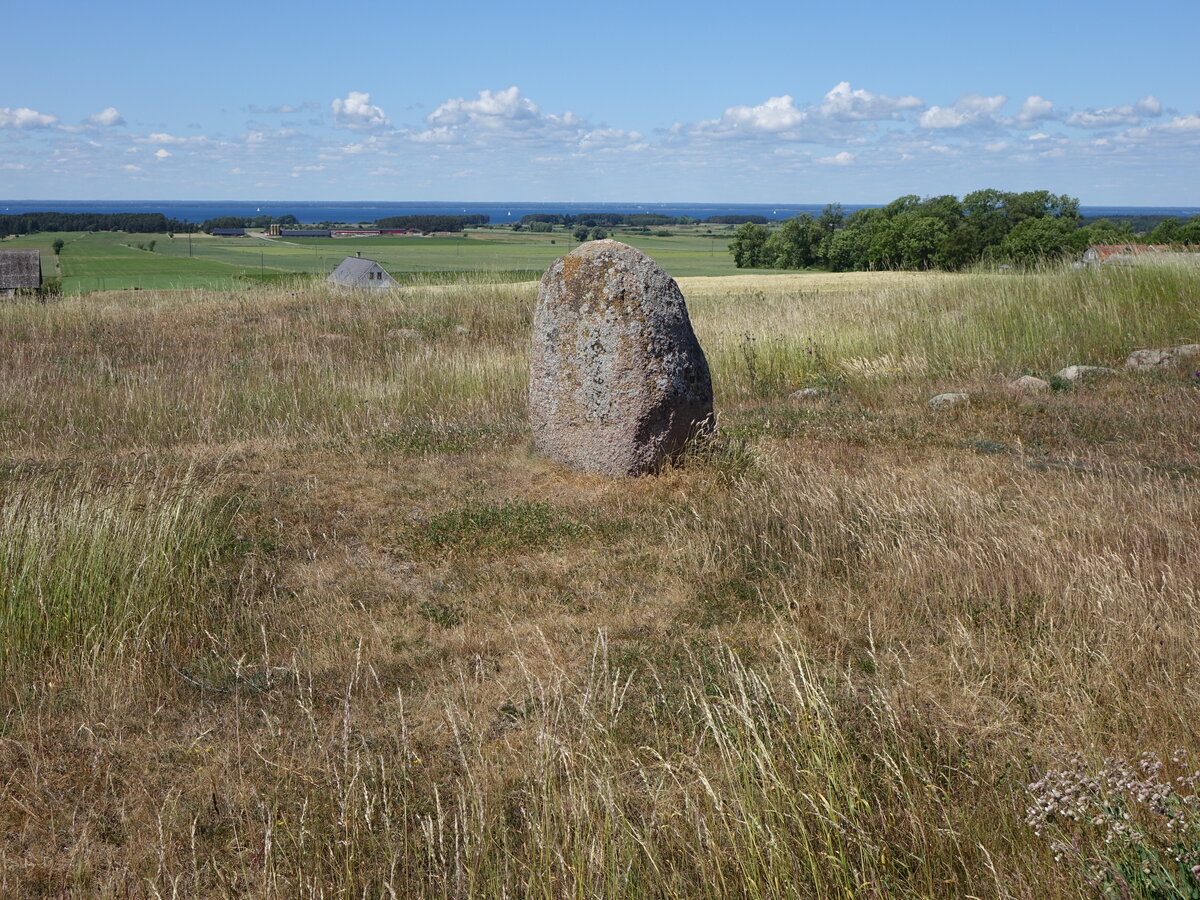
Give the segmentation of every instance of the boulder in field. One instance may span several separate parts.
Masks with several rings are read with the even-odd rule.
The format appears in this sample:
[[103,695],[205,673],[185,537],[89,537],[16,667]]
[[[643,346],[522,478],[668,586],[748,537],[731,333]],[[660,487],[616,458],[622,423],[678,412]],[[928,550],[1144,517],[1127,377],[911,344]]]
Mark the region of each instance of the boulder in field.
[[1169,367],[1175,363],[1176,359],[1175,353],[1171,350],[1149,349],[1141,349],[1132,351],[1125,363],[1125,368],[1136,371],[1143,371]]
[[1047,381],[1038,377],[1026,374],[1016,379],[1011,383],[1011,387],[1017,390],[1027,393],[1042,393],[1051,390],[1051,384]]
[[1104,376],[1109,376],[1118,374],[1117,370],[1111,368],[1085,365],[1073,365],[1064,368],[1057,372],[1055,377],[1071,382],[1080,382],[1092,380]]
[[1136,371],[1149,371],[1157,369],[1165,369],[1185,364],[1200,356],[1200,344],[1188,344],[1170,348],[1158,349],[1144,349],[1134,350],[1126,360],[1125,368]]
[[709,365],[692,329],[683,296],[674,280],[642,251],[610,239],[585,243],[555,262],[542,277],[534,318],[528,401],[536,449],[556,461],[584,471],[615,476],[639,475],[653,472],[680,453],[690,438],[713,430],[713,397]]
[[968,402],[970,395],[965,392],[948,392],[936,395],[928,401],[928,406],[932,409],[944,409]]

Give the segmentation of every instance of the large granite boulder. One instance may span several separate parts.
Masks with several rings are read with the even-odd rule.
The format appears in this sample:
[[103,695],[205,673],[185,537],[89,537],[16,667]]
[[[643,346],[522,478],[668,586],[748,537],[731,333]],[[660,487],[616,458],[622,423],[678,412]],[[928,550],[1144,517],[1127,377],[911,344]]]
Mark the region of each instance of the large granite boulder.
[[713,396],[708,363],[692,329],[683,296],[675,281],[642,251],[612,240],[587,242],[553,264],[543,276],[534,317],[529,394],[530,416],[536,447],[552,459],[580,470],[616,476],[653,473],[667,460],[678,454],[693,435],[713,429]]

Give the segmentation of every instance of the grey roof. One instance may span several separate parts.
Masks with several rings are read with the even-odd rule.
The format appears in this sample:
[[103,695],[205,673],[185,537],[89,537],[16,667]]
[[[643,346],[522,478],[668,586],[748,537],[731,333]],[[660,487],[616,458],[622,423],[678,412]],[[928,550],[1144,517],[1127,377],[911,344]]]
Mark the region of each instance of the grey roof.
[[0,250],[0,290],[9,290],[19,288],[38,288],[41,284],[40,251],[36,249],[15,249],[13,250]]
[[[377,261],[360,257],[346,257],[330,275],[326,281],[344,286],[381,287],[394,285],[394,280],[382,267]],[[381,279],[368,279],[368,274],[377,270],[383,274]]]

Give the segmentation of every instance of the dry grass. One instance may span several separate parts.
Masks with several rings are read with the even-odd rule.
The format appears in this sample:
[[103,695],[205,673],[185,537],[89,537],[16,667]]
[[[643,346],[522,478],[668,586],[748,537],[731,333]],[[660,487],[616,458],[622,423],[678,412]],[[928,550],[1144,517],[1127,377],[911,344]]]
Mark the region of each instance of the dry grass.
[[[1007,390],[1006,377],[1078,363],[1117,363],[1132,348],[1200,338],[1195,270],[1139,267],[1114,272],[726,282],[684,286],[715,376],[724,438],[656,479],[611,481],[561,470],[530,452],[522,399],[532,286],[415,287],[367,301],[311,290],[229,295],[102,295],[45,306],[0,306],[0,594],[4,610],[0,895],[35,897],[1085,897],[1093,884],[1024,823],[1030,784],[1072,751],[1089,761],[1197,748],[1200,575],[1196,562],[1199,392],[1189,372],[1128,376],[1030,399]],[[924,405],[932,392],[969,388],[971,404],[938,413]],[[832,387],[832,398],[800,406],[787,393],[808,383]]]

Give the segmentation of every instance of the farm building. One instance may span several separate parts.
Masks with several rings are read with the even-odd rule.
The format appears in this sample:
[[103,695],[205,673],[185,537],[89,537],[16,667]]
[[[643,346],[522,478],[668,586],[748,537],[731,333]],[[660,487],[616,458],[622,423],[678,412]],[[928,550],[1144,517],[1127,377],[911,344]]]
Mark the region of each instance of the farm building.
[[343,261],[327,278],[327,282],[344,288],[365,289],[384,289],[394,287],[397,283],[382,267],[378,262],[357,255],[352,257],[346,257]]
[[246,232],[244,228],[213,228],[211,232],[212,236],[245,236]]
[[20,290],[38,290],[41,286],[40,251],[36,249],[21,249],[19,250],[0,250],[0,297],[12,297]]
[[281,237],[288,238],[329,238],[332,232],[328,229],[281,229],[279,233]]
[[1093,245],[1086,250],[1081,258],[1083,263],[1094,265],[1128,265],[1132,263],[1135,257],[1151,254],[1172,253],[1176,248],[1165,245],[1129,244],[1117,245]]

